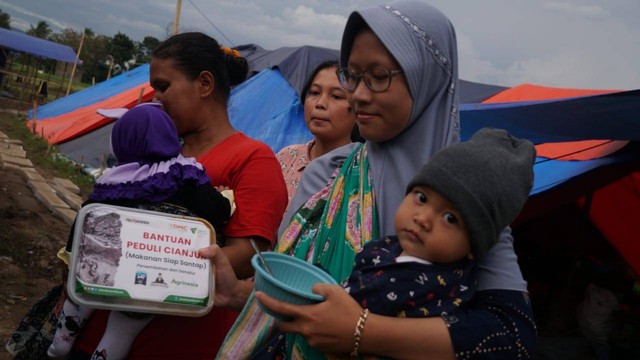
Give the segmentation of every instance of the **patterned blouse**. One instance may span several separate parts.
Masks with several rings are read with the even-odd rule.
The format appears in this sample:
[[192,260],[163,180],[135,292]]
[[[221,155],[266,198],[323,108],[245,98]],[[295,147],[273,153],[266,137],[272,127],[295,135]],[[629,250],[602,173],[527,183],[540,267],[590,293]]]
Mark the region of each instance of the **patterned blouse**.
[[291,201],[296,191],[302,173],[310,161],[310,152],[315,143],[315,139],[314,139],[305,144],[298,144],[290,145],[280,150],[276,155],[281,167],[286,185],[287,189],[289,203]]
[[417,317],[431,317],[455,313],[474,296],[477,284],[474,274],[476,262],[465,258],[454,262],[434,264],[415,261],[397,261],[403,250],[396,235],[387,237],[367,243],[356,257],[353,271],[348,279],[342,284],[350,295],[363,307],[367,307],[373,313],[380,315],[416,318]]

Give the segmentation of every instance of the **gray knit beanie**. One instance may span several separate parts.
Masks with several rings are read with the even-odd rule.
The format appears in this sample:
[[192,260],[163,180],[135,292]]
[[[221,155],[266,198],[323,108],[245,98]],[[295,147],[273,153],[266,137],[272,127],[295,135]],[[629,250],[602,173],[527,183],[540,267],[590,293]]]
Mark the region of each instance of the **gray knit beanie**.
[[467,141],[450,145],[433,156],[431,160],[419,170],[407,187],[407,194],[417,185],[428,186],[449,200],[461,214],[470,234],[472,252],[476,258],[482,257],[497,242],[500,232],[513,221],[525,204],[533,184],[533,165],[536,154],[534,146],[530,141],[513,137],[507,131],[499,129],[483,128],[477,132]]

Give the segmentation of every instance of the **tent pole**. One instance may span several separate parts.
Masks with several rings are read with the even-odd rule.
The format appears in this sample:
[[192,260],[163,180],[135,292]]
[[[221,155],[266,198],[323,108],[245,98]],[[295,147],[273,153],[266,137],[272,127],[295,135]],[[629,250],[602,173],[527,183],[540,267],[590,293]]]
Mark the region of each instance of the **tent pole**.
[[179,20],[181,8],[181,0],[177,0],[176,6],[176,10],[173,27],[172,35],[176,35],[178,33],[179,25]]
[[111,61],[110,62],[110,63],[107,76],[106,80],[110,80],[111,74],[114,64],[114,60],[113,60]]
[[37,107],[38,107],[37,101],[33,101],[33,109],[32,128],[32,133],[34,134],[38,133],[36,131],[37,111]]
[[137,104],[140,104],[142,101],[144,93],[145,88],[143,86],[140,90],[139,95],[137,100]]
[[82,48],[85,35],[86,31],[83,31],[78,50],[75,61],[74,62],[66,93],[66,96],[68,96],[70,92],[70,90],[77,65]]

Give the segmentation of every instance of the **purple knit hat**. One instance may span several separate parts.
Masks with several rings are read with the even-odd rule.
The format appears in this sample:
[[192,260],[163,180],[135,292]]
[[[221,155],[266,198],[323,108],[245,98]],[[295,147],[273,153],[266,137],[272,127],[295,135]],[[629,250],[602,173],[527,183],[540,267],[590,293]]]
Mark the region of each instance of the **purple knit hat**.
[[139,105],[126,112],[121,118],[117,120],[112,130],[111,139],[112,149],[119,165],[134,162],[141,164],[148,164],[170,159],[175,157],[180,153],[181,147],[176,127],[167,113],[158,106],[146,105]]
[[93,191],[89,196],[89,200],[96,201],[131,200],[143,202],[160,202],[169,198],[183,186],[199,186],[210,182],[201,164],[194,158],[185,158],[180,154],[181,146],[176,128],[171,119],[161,107],[150,103],[146,103],[137,106],[128,111],[117,120],[112,130],[111,139],[111,149],[118,162],[117,166],[107,171],[97,180]]

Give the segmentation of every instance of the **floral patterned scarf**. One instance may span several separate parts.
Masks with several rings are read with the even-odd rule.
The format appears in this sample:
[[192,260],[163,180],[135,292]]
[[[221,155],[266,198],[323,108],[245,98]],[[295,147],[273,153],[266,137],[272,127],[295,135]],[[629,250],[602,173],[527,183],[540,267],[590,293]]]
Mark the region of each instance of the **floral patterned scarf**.
[[[295,214],[276,247],[276,251],[290,254],[322,267],[339,283],[345,280],[351,273],[356,255],[367,242],[378,238],[378,223],[371,178],[366,153],[366,146],[362,145],[350,154],[343,166],[337,169],[328,184],[317,194],[311,197]],[[294,359],[325,359],[325,355],[310,347],[302,336],[295,334],[286,334],[287,352]]]
[[[297,210],[276,246],[276,251],[289,254],[321,266],[326,270],[340,283],[350,275],[356,255],[366,243],[378,237],[378,223],[372,186],[372,182],[367,159],[366,146],[361,145],[353,151],[320,192],[313,196]],[[272,317],[261,311],[255,298],[252,294],[226,339],[215,359],[258,359],[277,358],[278,349],[274,348],[272,344],[280,344],[279,335],[275,328],[276,322]],[[286,333],[287,353],[294,355],[287,358],[310,359],[324,359],[325,355],[309,347],[301,336]]]

